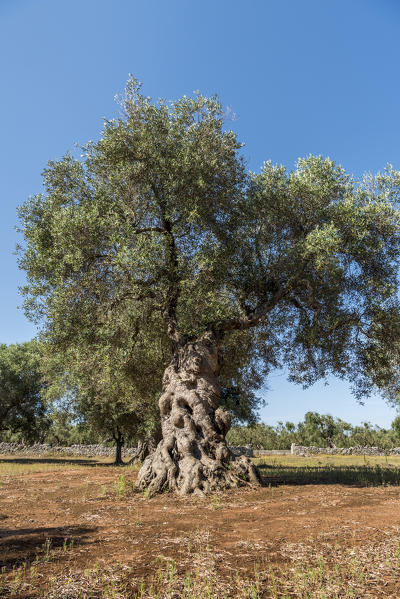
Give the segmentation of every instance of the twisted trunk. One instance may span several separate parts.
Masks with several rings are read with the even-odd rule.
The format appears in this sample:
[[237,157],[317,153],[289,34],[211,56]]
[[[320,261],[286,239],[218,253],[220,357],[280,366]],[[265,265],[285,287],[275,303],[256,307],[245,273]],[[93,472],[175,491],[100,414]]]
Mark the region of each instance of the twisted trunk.
[[178,349],[174,360],[166,369],[163,380],[163,391],[159,400],[163,437],[153,454],[147,457],[138,475],[137,485],[141,489],[147,489],[150,496],[165,489],[173,490],[183,495],[193,493],[202,495],[247,483],[260,485],[260,478],[256,468],[247,458],[242,457],[234,461],[226,444],[225,437],[230,425],[230,418],[228,413],[218,407],[220,388],[218,381],[220,366],[217,339],[210,333],[193,343],[189,343]]
[[157,428],[148,434],[145,438],[140,440],[136,449],[135,453],[129,461],[128,463],[130,464],[138,462],[144,462],[145,459],[155,451],[158,444],[162,437],[161,429]]

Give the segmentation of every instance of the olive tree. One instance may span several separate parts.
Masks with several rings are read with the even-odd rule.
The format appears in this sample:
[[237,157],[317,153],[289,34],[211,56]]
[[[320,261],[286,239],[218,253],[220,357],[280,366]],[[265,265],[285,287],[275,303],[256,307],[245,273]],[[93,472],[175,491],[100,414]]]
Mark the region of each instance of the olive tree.
[[397,360],[400,326],[400,312],[396,293],[399,252],[398,174],[392,170],[357,182],[331,160],[313,156],[299,160],[293,172],[267,161],[258,175],[247,171],[235,133],[225,127],[223,110],[217,98],[198,95],[171,102],[155,102],[141,94],[139,83],[130,78],[122,101],[122,116],[105,123],[100,139],[87,145],[80,161],[68,155],[50,164],[44,172],[45,192],[27,201],[20,210],[25,243],[21,253],[21,267],[27,271],[26,313],[45,320],[44,334],[55,343],[74,349],[83,335],[87,338],[108,326],[135,334],[150,330],[156,344],[168,344],[169,360],[163,375],[159,404],[163,438],[138,473],[138,486],[152,494],[167,488],[183,494],[212,492],[248,481],[257,485],[260,479],[254,466],[245,458],[233,462],[225,440],[231,418],[219,405],[222,369],[234,366],[223,364],[224,355],[235,361],[235,353],[228,348],[252,347],[251,368],[261,376],[272,366],[286,363],[292,380],[306,385],[333,373],[352,381],[355,394],[360,397],[376,386],[396,391],[398,381]]
[[41,368],[40,347],[36,339],[25,343],[7,345],[0,343],[0,438],[4,440],[16,437],[28,442],[43,441],[50,424],[47,403],[44,398],[46,385],[43,379]]

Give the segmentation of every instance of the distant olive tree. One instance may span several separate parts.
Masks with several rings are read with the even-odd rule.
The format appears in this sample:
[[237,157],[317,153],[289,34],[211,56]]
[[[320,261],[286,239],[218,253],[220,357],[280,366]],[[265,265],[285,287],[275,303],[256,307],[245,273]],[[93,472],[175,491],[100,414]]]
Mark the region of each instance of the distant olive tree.
[[0,439],[7,440],[19,439],[28,442],[35,442],[43,440],[50,425],[50,420],[48,414],[48,407],[44,397],[45,384],[42,376],[39,344],[34,340],[29,342],[9,345],[0,344]]
[[233,445],[251,445],[255,448],[264,449],[290,449],[292,443],[305,446],[330,447],[375,446],[385,449],[389,449],[400,446],[400,417],[396,417],[392,423],[391,428],[387,429],[365,422],[360,425],[353,425],[338,418],[313,412],[308,412],[302,421],[296,424],[289,422],[280,422],[275,426],[268,426],[262,423],[251,426],[233,426],[227,436],[228,442]]

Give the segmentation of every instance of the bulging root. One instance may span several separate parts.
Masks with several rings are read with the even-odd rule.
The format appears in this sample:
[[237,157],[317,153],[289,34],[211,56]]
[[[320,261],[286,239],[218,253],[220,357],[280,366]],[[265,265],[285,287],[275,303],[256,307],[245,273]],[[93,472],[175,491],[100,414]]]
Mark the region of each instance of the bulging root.
[[260,486],[261,480],[258,470],[247,457],[241,456],[227,463],[209,458],[205,459],[197,459],[192,456],[185,456],[177,463],[172,460],[168,452],[166,457],[161,446],[161,441],[154,454],[147,457],[138,475],[137,486],[138,490],[147,490],[148,496],[152,497],[156,494],[167,490],[176,492],[181,495],[193,494],[201,496],[246,485],[253,486]]

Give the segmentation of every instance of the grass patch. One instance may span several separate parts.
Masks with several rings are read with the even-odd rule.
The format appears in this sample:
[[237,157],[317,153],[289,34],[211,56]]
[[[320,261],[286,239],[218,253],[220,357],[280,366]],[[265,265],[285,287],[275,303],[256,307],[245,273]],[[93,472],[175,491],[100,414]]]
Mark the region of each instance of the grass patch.
[[16,565],[10,570],[4,567],[0,570],[0,598],[30,598],[34,599],[45,596],[42,587],[43,577],[43,568],[50,562],[57,562],[62,557],[70,556],[73,551],[74,545],[74,539],[65,538],[62,547],[52,548],[52,540],[47,538],[32,560],[23,562],[22,564]]
[[100,458],[88,458],[70,457],[66,458],[58,456],[59,457],[17,457],[16,456],[0,456],[0,476],[11,476],[23,474],[43,473],[66,470],[73,468],[84,468],[105,465],[105,458],[103,462]]
[[126,478],[124,474],[120,474],[115,484],[115,489],[116,495],[118,499],[122,499],[134,494],[135,493],[135,489],[133,480]]
[[[11,476],[23,474],[44,473],[66,470],[77,469],[75,468],[83,469],[106,466],[113,468],[114,466],[112,458],[106,457],[85,457],[50,455],[43,456],[28,456],[0,455],[0,476]],[[131,463],[127,463],[124,468],[126,472],[135,472],[140,468],[140,464]]]
[[389,456],[328,456],[319,455],[305,458],[294,456],[282,456],[271,458],[254,458],[254,462],[258,467],[267,485],[290,484],[298,485],[311,484],[340,484],[360,486],[381,486],[400,485],[400,458]]

